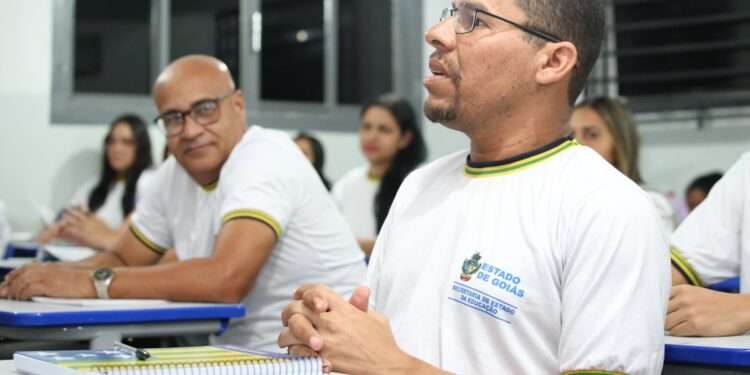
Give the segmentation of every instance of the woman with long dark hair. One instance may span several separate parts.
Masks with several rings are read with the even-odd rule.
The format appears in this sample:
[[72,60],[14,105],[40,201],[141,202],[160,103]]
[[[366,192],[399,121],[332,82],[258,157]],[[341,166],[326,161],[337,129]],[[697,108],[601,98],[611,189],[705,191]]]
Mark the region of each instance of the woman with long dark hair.
[[301,131],[294,139],[295,142],[300,149],[313,166],[327,190],[331,190],[331,185],[329,179],[325,176],[324,171],[325,153],[321,142],[310,134]]
[[76,193],[71,202],[71,207],[66,209],[59,220],[40,235],[39,241],[44,243],[53,239],[63,239],[79,245],[91,247],[100,250],[108,250],[113,244],[136,204],[138,192],[144,184],[142,176],[153,164],[150,138],[145,122],[135,114],[124,114],[112,121],[104,142],[100,176],[84,184]]
[[373,99],[362,108],[360,117],[361,123],[359,134],[360,146],[369,164],[350,171],[333,186],[332,193],[337,204],[351,226],[360,246],[368,257],[371,253],[376,236],[384,222],[397,191],[406,176],[425,160],[427,150],[413,107],[405,99],[392,95],[386,95]]

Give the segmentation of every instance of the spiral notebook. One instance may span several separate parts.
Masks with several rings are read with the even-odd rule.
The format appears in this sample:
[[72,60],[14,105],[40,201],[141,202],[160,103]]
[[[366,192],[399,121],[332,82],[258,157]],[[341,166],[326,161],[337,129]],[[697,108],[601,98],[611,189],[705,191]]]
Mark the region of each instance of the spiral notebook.
[[128,354],[114,350],[56,351],[23,351],[14,353],[14,364],[17,370],[23,374],[42,375],[115,375],[121,374],[144,375],[151,374],[155,375],[230,374],[265,374],[292,375],[323,374],[321,359],[314,357],[298,357],[230,346],[203,346],[198,347],[147,349],[152,357],[146,360],[139,360]]

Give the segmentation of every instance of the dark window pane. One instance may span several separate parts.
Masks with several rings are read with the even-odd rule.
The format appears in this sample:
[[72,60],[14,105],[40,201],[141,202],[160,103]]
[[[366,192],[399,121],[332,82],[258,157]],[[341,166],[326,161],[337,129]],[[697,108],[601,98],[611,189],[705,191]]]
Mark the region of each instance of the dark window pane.
[[225,62],[231,71],[236,84],[239,85],[241,81],[239,77],[240,70],[239,61],[240,48],[239,41],[239,0],[216,0],[212,1],[194,0],[171,1],[171,26],[170,55],[172,60],[190,54],[202,54],[214,56]]
[[733,91],[750,91],[750,38],[750,3],[746,0],[717,0],[707,1],[615,1],[615,11],[617,31],[617,58],[619,90],[620,94],[633,97],[656,95],[693,94],[697,97],[713,94],[724,95]]
[[150,88],[150,0],[113,1],[91,0],[77,0],[75,10],[74,92],[135,94],[149,94]]
[[324,50],[323,27],[323,0],[264,0],[261,5],[262,19],[261,86],[261,96],[262,100],[312,102],[322,102],[324,98]]
[[355,0],[339,1],[339,20],[338,41],[339,45],[338,94],[340,103],[351,104],[360,104],[378,95],[392,91],[392,16],[391,1]]

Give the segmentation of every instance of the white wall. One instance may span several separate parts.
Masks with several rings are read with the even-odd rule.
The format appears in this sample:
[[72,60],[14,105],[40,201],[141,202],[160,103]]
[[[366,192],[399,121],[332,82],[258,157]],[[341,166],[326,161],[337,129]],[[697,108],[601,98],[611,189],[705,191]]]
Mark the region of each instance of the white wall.
[[[53,208],[62,206],[81,181],[94,175],[98,164],[101,143],[107,126],[85,126],[50,124],[49,118],[50,106],[52,50],[52,1],[5,0],[0,15],[0,49],[5,54],[0,67],[0,140],[0,199],[6,202],[11,222],[15,230],[37,230],[40,222],[31,202],[35,201]],[[745,150],[750,150],[750,129],[739,121],[710,124],[708,129],[701,131],[683,127],[665,129],[652,126],[643,128],[644,145],[642,165],[647,182],[656,188],[680,191],[692,176],[713,169],[725,169]],[[364,163],[355,134],[328,132],[315,132],[325,145],[327,153],[326,171],[329,177],[335,179],[351,168]],[[467,147],[466,137],[425,120],[424,132],[432,158]],[[441,10],[450,3],[446,0],[425,0],[424,15],[425,28],[438,20]],[[155,155],[159,155],[164,143],[162,134],[155,130],[151,132]],[[428,56],[431,50],[425,43],[424,56]],[[426,75],[427,66],[426,61],[423,66]]]

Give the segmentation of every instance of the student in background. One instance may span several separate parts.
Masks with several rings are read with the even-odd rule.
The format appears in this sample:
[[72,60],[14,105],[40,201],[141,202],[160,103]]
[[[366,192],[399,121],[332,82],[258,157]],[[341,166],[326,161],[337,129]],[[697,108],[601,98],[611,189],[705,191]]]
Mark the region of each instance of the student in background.
[[[644,183],[639,168],[639,157],[640,141],[636,126],[631,113],[620,99],[605,97],[597,97],[580,102],[575,108],[570,121],[575,138],[583,144],[592,148],[622,173],[642,187]],[[661,193],[644,188],[651,198],[661,219],[661,224],[665,234],[671,234],[675,225],[674,210],[669,200]]]
[[693,211],[707,196],[716,182],[718,182],[722,177],[722,173],[718,172],[714,172],[696,177],[688,186],[685,193],[686,201],[689,212]]
[[[717,336],[740,335],[750,331],[750,254],[750,153],[745,153],[712,188],[706,199],[689,214],[676,230],[671,238],[672,272],[673,285],[665,328],[674,336]],[[727,293],[710,290],[703,287],[740,276],[740,293]]]
[[85,183],[74,195],[71,201],[71,207],[64,210],[61,217],[56,223],[49,227],[39,236],[38,241],[44,243],[57,239],[66,240],[78,245],[86,246],[100,250],[109,250],[125,227],[126,219],[134,209],[140,192],[143,188],[146,179],[144,174],[153,164],[151,144],[147,128],[143,120],[135,114],[124,114],[113,120],[104,141],[100,176]]
[[301,131],[294,139],[295,142],[307,159],[311,162],[313,166],[327,190],[331,190],[331,185],[329,179],[325,176],[324,171],[325,153],[321,142],[310,134]]
[[426,159],[426,146],[412,106],[405,99],[392,95],[383,95],[367,103],[361,111],[361,124],[359,132],[360,147],[369,164],[350,171],[334,184],[332,192],[334,199],[350,225],[361,248],[368,257],[371,253],[377,234],[382,226],[396,193],[406,176]]

